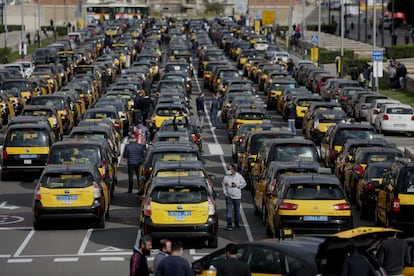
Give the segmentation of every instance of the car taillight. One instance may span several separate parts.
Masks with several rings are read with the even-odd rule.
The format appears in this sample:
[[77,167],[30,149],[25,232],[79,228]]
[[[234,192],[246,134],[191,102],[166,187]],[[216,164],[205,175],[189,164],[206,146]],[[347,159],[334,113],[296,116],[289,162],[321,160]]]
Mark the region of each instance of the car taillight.
[[393,212],[400,212],[400,199],[398,198],[394,198],[393,203]]
[[93,182],[93,188],[94,198],[100,198],[101,196],[101,190],[97,182]]
[[336,159],[338,155],[338,152],[336,150],[332,150],[330,154],[330,158],[332,159]]
[[4,148],[3,151],[2,156],[2,160],[7,160],[8,156],[7,152]]
[[210,216],[215,215],[216,212],[215,207],[214,201],[210,196],[208,199],[208,215]]
[[296,204],[285,202],[281,202],[279,205],[279,209],[284,210],[296,210],[298,207],[298,205]]
[[35,200],[41,200],[41,196],[40,187],[41,187],[40,183],[38,183],[35,189]]
[[375,190],[375,188],[372,184],[372,182],[371,184],[370,182],[366,184],[365,189],[370,191]]
[[349,204],[347,203],[339,203],[341,204],[337,204],[333,205],[335,211],[336,210],[350,210],[351,208]]
[[101,161],[102,173],[102,179],[105,179],[106,175],[106,161],[104,160]]
[[347,96],[341,96],[340,99],[341,101],[345,101],[349,99],[348,98]]
[[149,176],[151,174],[151,170],[149,169],[144,169],[143,173],[145,177],[146,176]]
[[341,90],[342,89],[337,88],[336,91],[337,96],[339,93],[340,95]]
[[386,114],[383,115],[383,120],[389,120],[389,116]]
[[414,121],[414,116],[412,116],[411,119],[412,120]]
[[154,113],[151,117],[151,123],[155,124],[156,120],[156,116]]
[[364,170],[364,168],[363,167],[359,165],[360,166],[356,166],[354,169],[354,172],[360,177],[362,177]]
[[150,197],[148,198],[147,199],[144,204],[144,215],[149,216],[153,215],[152,214],[151,209],[151,199]]
[[374,109],[373,112],[373,114],[378,114],[379,112],[379,110],[378,109]]

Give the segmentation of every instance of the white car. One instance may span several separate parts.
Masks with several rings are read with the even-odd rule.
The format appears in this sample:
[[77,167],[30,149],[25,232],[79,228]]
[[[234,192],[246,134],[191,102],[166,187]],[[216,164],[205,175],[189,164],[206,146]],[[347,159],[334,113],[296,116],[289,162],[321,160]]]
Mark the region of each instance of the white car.
[[375,119],[382,105],[387,104],[401,104],[401,102],[396,100],[388,99],[377,99],[372,102],[372,105],[370,109],[368,109],[367,116],[367,121],[374,125],[375,121]]
[[413,109],[410,105],[402,104],[384,104],[381,108],[375,119],[375,127],[379,133],[390,132],[397,132],[410,134],[414,132],[414,114]]
[[14,63],[22,64],[24,68],[24,73],[25,73],[24,77],[27,78],[32,74],[34,67],[34,66],[31,60],[18,60]]
[[275,62],[279,61],[280,59],[283,62],[287,63],[289,60],[290,56],[288,52],[275,52],[274,56],[272,57],[272,61]]
[[257,51],[263,52],[266,51],[269,45],[268,44],[266,41],[257,41],[254,45],[254,49]]

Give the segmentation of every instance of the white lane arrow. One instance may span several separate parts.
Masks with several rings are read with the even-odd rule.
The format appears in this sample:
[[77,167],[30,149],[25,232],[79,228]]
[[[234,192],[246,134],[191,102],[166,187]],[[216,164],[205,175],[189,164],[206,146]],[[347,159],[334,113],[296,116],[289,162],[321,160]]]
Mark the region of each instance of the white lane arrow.
[[7,205],[7,201],[3,201],[0,205],[0,209],[14,210],[20,208],[20,207],[12,205]]

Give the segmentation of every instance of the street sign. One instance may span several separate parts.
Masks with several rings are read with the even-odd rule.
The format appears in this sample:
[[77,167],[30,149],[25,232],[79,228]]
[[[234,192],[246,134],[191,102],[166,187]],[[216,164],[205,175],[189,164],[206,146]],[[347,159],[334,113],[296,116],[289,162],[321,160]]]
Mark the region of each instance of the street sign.
[[317,44],[319,39],[318,35],[312,35],[311,38],[311,43],[316,44]]
[[372,61],[383,61],[383,54],[382,50],[373,50],[372,53]]

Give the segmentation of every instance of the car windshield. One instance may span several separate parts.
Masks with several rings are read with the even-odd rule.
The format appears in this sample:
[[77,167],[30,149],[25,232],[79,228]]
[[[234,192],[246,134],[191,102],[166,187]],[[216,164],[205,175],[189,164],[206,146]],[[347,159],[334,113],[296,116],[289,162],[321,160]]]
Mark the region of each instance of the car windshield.
[[362,164],[372,163],[377,162],[392,162],[394,161],[396,156],[398,156],[403,157],[397,152],[390,152],[388,153],[368,153],[364,155],[360,162]]
[[286,196],[286,199],[307,200],[339,200],[344,198],[344,196],[340,189],[338,185],[330,184],[293,184],[289,185]]
[[93,111],[85,113],[85,119],[96,119],[107,118],[116,119],[117,117],[116,115],[117,113],[113,111],[107,111],[101,110],[103,111],[91,112]]
[[397,107],[393,108],[387,108],[387,113],[390,114],[394,114],[409,115],[413,114],[413,110],[410,108],[404,108]]
[[335,136],[333,143],[333,145],[337,145],[341,146],[349,139],[367,139],[371,140],[373,139],[374,131],[371,129],[364,129],[354,128],[352,129],[343,129],[338,131]]
[[303,161],[312,162],[318,162],[318,155],[315,147],[310,145],[305,145],[297,144],[291,143],[293,144],[287,144],[277,145],[272,153],[273,155],[270,161],[293,162]]
[[204,187],[190,187],[186,188],[178,187],[157,187],[152,191],[151,196],[151,201],[159,203],[196,203],[203,202],[207,201],[208,195],[207,189]]
[[403,193],[405,193],[414,194],[414,170],[412,169],[408,169],[404,171],[403,171],[399,180],[401,184],[399,188],[399,191]]
[[101,160],[99,152],[96,148],[89,145],[79,146],[73,146],[69,145],[64,147],[57,147],[52,149],[50,160],[50,164],[94,164],[101,167]]
[[90,173],[86,173],[82,172],[83,173],[59,174],[46,174],[41,178],[40,183],[42,187],[51,189],[68,188],[84,188],[93,185],[93,177]]
[[37,129],[11,129],[8,133],[6,138],[5,145],[12,147],[49,147],[51,141],[47,130]]
[[156,114],[159,116],[174,116],[181,110],[177,109],[163,108],[159,108],[156,110]]

